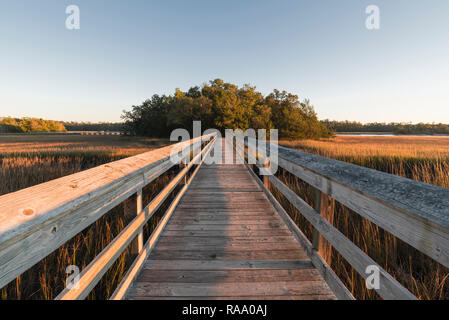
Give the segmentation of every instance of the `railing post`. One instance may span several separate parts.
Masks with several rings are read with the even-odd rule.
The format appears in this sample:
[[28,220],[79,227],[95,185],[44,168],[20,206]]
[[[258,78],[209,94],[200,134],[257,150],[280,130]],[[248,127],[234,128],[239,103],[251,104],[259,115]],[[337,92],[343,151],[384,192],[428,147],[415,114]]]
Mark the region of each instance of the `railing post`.
[[[142,252],[144,243],[143,238],[143,227],[136,238],[136,250],[134,250],[138,253],[140,253]],[[142,202],[142,189],[139,189],[136,200],[136,215],[140,214],[142,210],[143,207]]]
[[[180,171],[187,166],[187,159],[185,158],[180,161],[179,166]],[[186,184],[187,182],[187,174],[186,174],[183,179],[183,183]]]
[[[322,192],[321,203],[321,210],[320,215],[325,219],[331,224],[333,225],[335,205],[335,200],[330,197],[326,194]],[[319,244],[319,253],[328,264],[329,265],[331,264],[332,256],[332,245],[327,240],[322,237],[322,239]]]
[[[329,223],[333,224],[335,201],[326,194],[315,188],[314,195],[314,207],[315,211],[328,221]],[[321,257],[330,265],[331,261],[331,249],[332,247],[328,241],[323,237],[319,233],[315,228],[313,231],[313,242],[312,240],[313,249],[318,251]]]
[[[269,190],[269,179],[267,175],[264,175],[263,178],[263,183],[265,187]],[[267,159],[264,166],[265,169],[269,170],[270,168],[270,163]]]
[[[315,211],[319,214],[321,213],[321,206],[322,192],[319,190],[314,188],[314,207]],[[318,231],[314,228],[313,229],[312,248],[317,251],[319,250],[320,235]]]
[[[132,219],[142,211],[142,189],[139,189],[137,193],[129,198],[124,202],[124,214],[126,219]],[[139,254],[143,249],[143,229],[133,241],[130,245],[130,250],[132,254]]]

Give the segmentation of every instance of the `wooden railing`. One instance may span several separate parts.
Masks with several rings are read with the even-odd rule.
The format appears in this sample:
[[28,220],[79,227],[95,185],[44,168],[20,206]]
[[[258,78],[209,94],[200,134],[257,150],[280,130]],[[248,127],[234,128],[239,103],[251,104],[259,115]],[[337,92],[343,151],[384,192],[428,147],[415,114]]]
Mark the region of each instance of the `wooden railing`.
[[[235,136],[237,149],[243,157],[259,167],[260,172],[264,173],[265,186],[268,181],[311,223],[315,230],[312,244],[308,241],[296,225],[284,211],[284,219],[307,250],[317,268],[321,271],[336,294],[343,298],[348,296],[340,281],[319,255],[317,251],[317,235],[324,237],[365,280],[371,273],[366,273],[368,266],[376,265],[380,273],[380,288],[375,290],[384,299],[417,299],[412,294],[324,218],[320,213],[320,198],[325,195],[331,197],[353,211],[447,267],[449,267],[449,189],[438,187],[351,164],[259,141],[250,137]],[[273,161],[278,166],[315,188],[317,205],[314,209],[268,170],[269,161]],[[283,210],[270,193],[269,195],[281,211]],[[277,153],[269,158],[270,150]],[[257,152],[263,150],[262,154]]]
[[[143,245],[143,227],[195,164],[200,164],[211,150],[216,138],[214,133],[114,162],[12,193],[0,197],[0,289],[4,286],[93,223],[114,207],[136,194],[136,216],[124,229],[81,273],[76,287],[66,288],[58,295],[57,299],[84,299],[123,251],[133,242],[138,256],[114,293],[111,299],[120,299],[128,287],[133,276],[139,271],[175,207],[199,168],[199,165],[192,174],[190,179],[178,193],[145,245]],[[142,209],[142,189],[176,164],[171,157],[172,152],[180,153],[187,150],[192,150],[195,156],[146,207]],[[189,152],[181,161],[191,156]]]

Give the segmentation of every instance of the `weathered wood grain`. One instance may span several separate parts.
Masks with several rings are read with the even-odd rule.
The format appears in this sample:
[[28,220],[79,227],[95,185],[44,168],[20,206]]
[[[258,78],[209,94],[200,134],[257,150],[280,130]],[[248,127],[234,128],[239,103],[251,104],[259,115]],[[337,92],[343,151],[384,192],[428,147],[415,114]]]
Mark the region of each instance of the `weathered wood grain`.
[[287,229],[277,229],[273,230],[269,229],[261,230],[226,230],[222,231],[210,230],[185,231],[179,230],[167,230],[167,228],[164,232],[164,236],[170,237],[173,236],[181,236],[204,237],[208,238],[211,237],[249,237],[272,236],[282,236],[289,235],[292,233]]
[[236,236],[230,237],[222,237],[210,236],[206,238],[205,237],[185,236],[167,236],[164,231],[164,235],[160,237],[159,243],[162,244],[183,243],[196,244],[209,245],[222,246],[230,244],[246,244],[269,243],[296,243],[295,239],[292,235],[284,236],[261,236],[257,237],[253,236],[249,237],[240,237]]
[[166,230],[175,231],[173,230],[182,231],[206,231],[204,230],[221,232],[232,231],[239,231],[262,230],[287,230],[286,226],[282,224],[273,224],[269,225],[267,224],[263,225],[259,224],[255,224],[249,223],[251,224],[243,224],[221,225],[212,224],[204,225],[199,224],[195,225],[191,225],[171,224],[166,227]]
[[160,270],[144,269],[139,279],[140,282],[163,283],[218,283],[255,282],[267,282],[290,281],[318,281],[322,280],[321,276],[317,270],[312,268],[308,269],[249,269],[237,270],[233,269],[225,270]]
[[225,297],[234,296],[244,297],[247,296],[261,296],[270,295],[289,296],[312,295],[331,295],[332,293],[323,280],[317,281],[308,281],[286,282],[281,281],[275,282],[259,282],[227,283],[163,283],[137,282],[131,290],[131,296],[157,296],[164,297],[187,296],[227,296]]
[[160,270],[222,270],[245,269],[243,270],[252,269],[286,269],[309,268],[314,268],[311,262],[307,257],[303,260],[171,260],[151,259],[147,260],[144,267],[145,269]]
[[219,249],[199,250],[160,250],[157,248],[152,252],[151,259],[157,259],[168,260],[172,259],[181,260],[300,260],[308,258],[307,254],[303,250],[302,248],[283,250],[247,250],[231,249],[223,250]]

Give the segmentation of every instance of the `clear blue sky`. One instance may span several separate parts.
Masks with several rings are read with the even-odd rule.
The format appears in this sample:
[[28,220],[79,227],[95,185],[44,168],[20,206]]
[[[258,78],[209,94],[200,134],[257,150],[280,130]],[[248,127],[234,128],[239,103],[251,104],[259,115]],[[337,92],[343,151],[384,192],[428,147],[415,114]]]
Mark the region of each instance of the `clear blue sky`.
[[[238,84],[250,83],[266,94],[277,87],[310,99],[321,119],[372,121],[449,122],[449,0],[339,0],[293,1],[237,0],[218,1],[80,0],[0,0],[0,116],[29,116],[60,120],[118,121],[123,110],[141,102],[155,93],[172,93],[176,87],[183,89],[217,78]],[[81,13],[81,29],[73,31],[65,29],[65,7],[71,4],[79,5]],[[379,5],[381,17],[381,30],[370,31],[365,28],[365,7],[371,4]]]

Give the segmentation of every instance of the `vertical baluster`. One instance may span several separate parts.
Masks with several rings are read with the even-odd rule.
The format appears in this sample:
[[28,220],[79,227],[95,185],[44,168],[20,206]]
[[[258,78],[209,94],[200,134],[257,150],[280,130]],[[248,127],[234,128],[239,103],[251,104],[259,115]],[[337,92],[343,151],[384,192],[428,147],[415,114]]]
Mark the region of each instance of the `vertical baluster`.
[[[126,220],[130,220],[134,218],[138,214],[142,211],[142,189],[139,189],[138,192],[126,200],[124,202],[124,213]],[[130,245],[130,250],[132,254],[139,254],[143,249],[143,230],[142,230],[133,241]]]
[[[329,222],[333,224],[335,204],[334,200],[326,194],[315,188],[314,194],[315,200],[314,210]],[[325,238],[320,235],[318,231],[314,229],[313,234],[313,239],[312,241],[313,249],[318,251],[325,261],[330,265],[331,261],[332,246],[330,244]]]
[[[319,214],[321,213],[321,206],[322,192],[319,190],[314,188],[314,207],[315,211]],[[320,233],[314,228],[313,229],[312,246],[313,250],[319,251]]]

